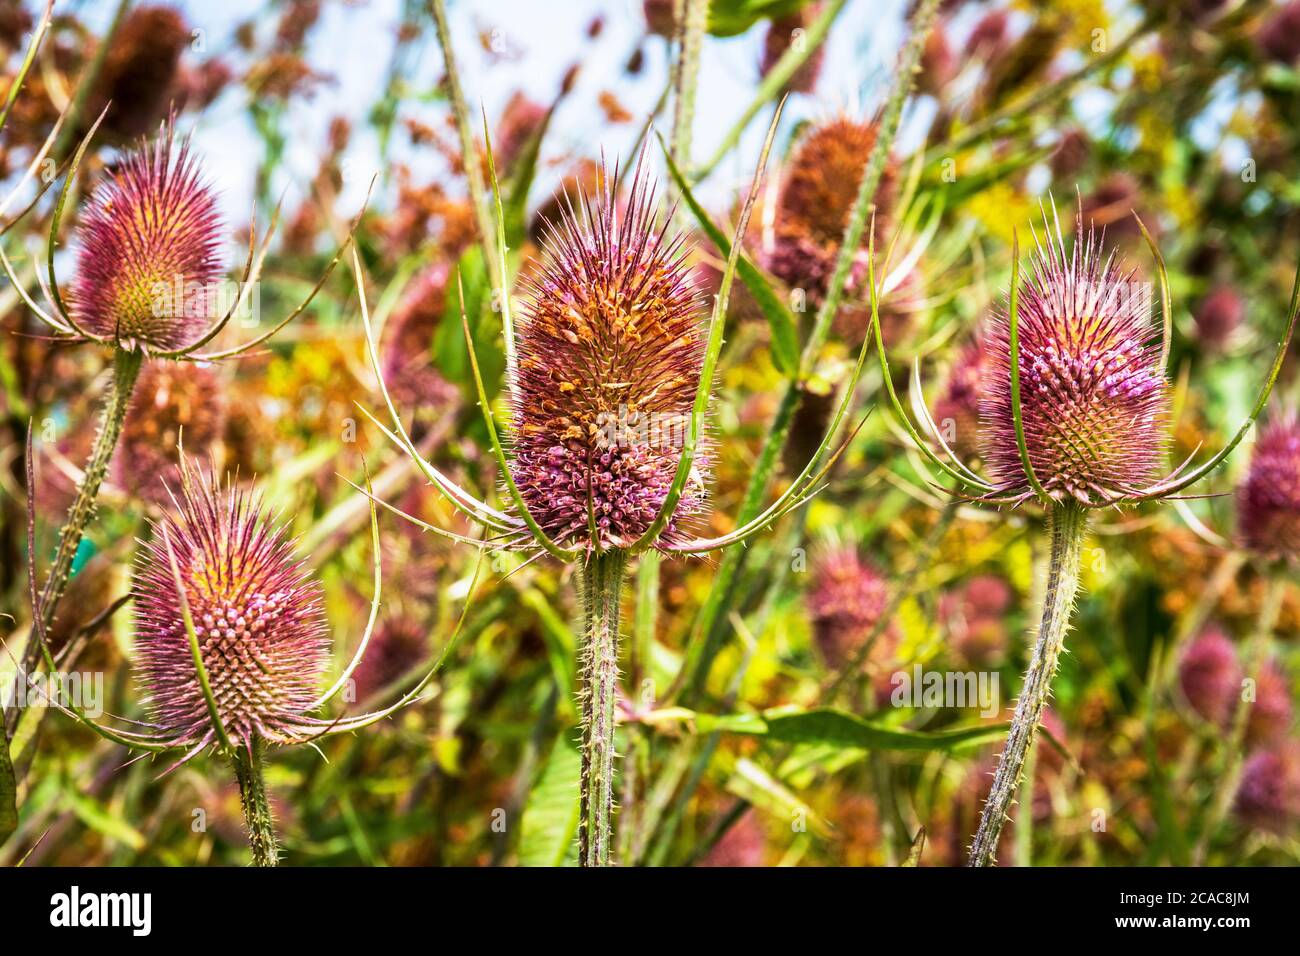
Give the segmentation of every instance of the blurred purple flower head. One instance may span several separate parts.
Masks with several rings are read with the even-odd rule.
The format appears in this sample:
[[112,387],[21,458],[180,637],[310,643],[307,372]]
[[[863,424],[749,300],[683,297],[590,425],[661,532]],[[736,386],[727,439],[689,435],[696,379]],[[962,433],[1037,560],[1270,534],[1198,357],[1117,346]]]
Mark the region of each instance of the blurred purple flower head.
[[1178,676],[1182,692],[1191,706],[1202,718],[1223,728],[1230,725],[1241,690],[1241,673],[1235,647],[1225,633],[1216,626],[1211,626],[1199,635],[1187,648],[1179,664]]
[[853,547],[838,547],[821,556],[814,567],[807,603],[812,620],[814,640],[823,660],[830,669],[838,669],[847,663],[852,654],[866,638],[883,613],[888,597],[887,581],[883,573],[872,564],[862,559]]
[[1287,832],[1300,814],[1300,756],[1294,742],[1281,748],[1260,750],[1250,756],[1245,763],[1235,800],[1235,811],[1244,823],[1252,827],[1278,834]]
[[[1053,498],[1096,506],[1132,492],[1151,478],[1161,461],[1167,437],[1168,385],[1159,362],[1160,349],[1150,317],[1150,291],[1109,257],[1104,259],[1093,230],[1085,236],[1080,222],[1072,251],[1067,254],[1061,234],[1048,228],[1046,249],[1041,245],[1021,287],[1019,305],[1019,353],[1023,425],[1029,460],[1039,481]],[[981,408],[983,457],[1001,491],[1014,494],[1030,487],[1019,454],[1012,411],[1009,318],[1005,312],[997,316],[989,332]]]
[[[662,507],[676,471],[702,369],[705,346],[701,298],[697,295],[682,236],[655,222],[656,197],[646,174],[639,168],[625,209],[619,209],[606,174],[598,198],[581,197],[557,223],[548,223],[544,260],[525,281],[518,335],[513,476],[528,508],[546,533],[563,546],[606,549],[630,546],[649,529]],[[691,476],[660,542],[679,539],[683,523],[702,511],[708,455],[697,454]]]
[[1245,308],[1243,299],[1234,287],[1227,285],[1220,285],[1211,290],[1200,303],[1194,314],[1194,318],[1199,339],[1207,347],[1217,350],[1223,347],[1236,329],[1242,324]]
[[1277,661],[1271,660],[1266,663],[1259,673],[1255,688],[1255,700],[1249,703],[1246,733],[1247,744],[1251,746],[1268,746],[1278,743],[1285,738],[1293,722],[1294,714],[1289,684]]
[[220,249],[223,229],[214,191],[208,186],[186,142],[175,148],[169,127],[153,143],[140,145],[93,193],[79,229],[78,273],[71,305],[78,322],[93,334],[122,342],[123,347],[165,352],[177,350],[198,340],[213,321],[212,285],[221,275]]
[[1286,65],[1294,64],[1300,57],[1300,0],[1292,0],[1274,11],[1258,31],[1255,39],[1262,53],[1271,60]]
[[967,344],[960,350],[950,371],[946,389],[935,404],[934,420],[943,438],[960,458],[968,459],[978,452],[979,419],[984,359],[983,343],[976,341]]
[[[772,20],[765,35],[763,53],[760,68],[761,75],[766,76],[795,42],[807,42],[802,32],[817,18],[821,11],[821,4],[816,2],[805,5],[793,14]],[[811,93],[815,89],[824,58],[824,46],[818,46],[794,73],[786,87],[790,92]]]
[[195,667],[168,548],[170,542],[220,720],[233,743],[249,747],[258,736],[272,743],[294,743],[311,734],[309,713],[329,655],[320,590],[294,554],[292,544],[250,493],[184,462],[178,509],[152,522],[153,534],[141,549],[134,588],[138,680],[147,697],[155,731],[171,745],[197,751],[219,739]]
[[1268,557],[1295,560],[1300,554],[1300,420],[1293,412],[1278,417],[1262,431],[1254,447],[1248,475],[1238,494],[1239,531],[1244,545],[1251,550]]

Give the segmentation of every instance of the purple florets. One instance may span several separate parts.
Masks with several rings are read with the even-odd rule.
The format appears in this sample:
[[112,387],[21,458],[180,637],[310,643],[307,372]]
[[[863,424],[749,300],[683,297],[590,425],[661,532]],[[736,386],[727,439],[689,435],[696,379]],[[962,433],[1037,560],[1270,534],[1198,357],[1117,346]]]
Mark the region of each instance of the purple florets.
[[[1122,499],[1151,478],[1161,460],[1167,437],[1168,384],[1159,363],[1159,343],[1150,319],[1150,297],[1145,287],[1108,258],[1104,260],[1093,232],[1084,237],[1081,223],[1072,252],[1067,255],[1059,231],[1040,251],[1019,293],[1019,336],[1022,415],[1029,460],[1039,481],[1053,498],[1095,506]],[[988,341],[981,406],[983,456],[1003,494],[1027,491],[1029,483],[1019,456],[1012,411],[1009,318],[1005,312],[993,322]]]
[[169,128],[154,143],[144,145],[126,158],[111,177],[95,189],[79,230],[79,270],[70,307],[79,324],[93,334],[120,342],[124,347],[156,352],[176,351],[198,340],[215,319],[214,283],[221,275],[220,249],[223,229],[214,191],[206,184],[187,144],[174,148]]
[[1251,550],[1268,557],[1294,559],[1300,555],[1300,420],[1293,414],[1279,418],[1261,432],[1253,452],[1248,476],[1238,495],[1239,530],[1244,544]]
[[[701,302],[695,290],[681,238],[654,224],[655,196],[639,171],[621,219],[606,175],[601,197],[590,201],[585,197],[556,224],[548,224],[547,253],[537,274],[527,279],[518,337],[513,476],[529,509],[548,536],[567,547],[612,548],[631,546],[650,528],[664,503],[679,462],[702,369],[705,346]],[[699,513],[703,504],[706,457],[697,452],[685,490],[660,541],[680,538],[682,522]]]
[[1234,645],[1222,631],[1215,627],[1211,627],[1198,636],[1188,647],[1179,665],[1179,682],[1184,696],[1195,711],[1204,719],[1224,728],[1230,724],[1241,689],[1241,672]]
[[327,660],[328,644],[319,588],[296,558],[290,542],[245,490],[226,486],[186,465],[177,513],[169,513],[153,524],[154,535],[142,548],[135,585],[137,678],[146,693],[156,731],[174,747],[199,748],[218,739],[198,677],[167,549],[170,540],[219,717],[232,742],[249,747],[259,737],[274,743],[292,743],[308,735],[303,729]]

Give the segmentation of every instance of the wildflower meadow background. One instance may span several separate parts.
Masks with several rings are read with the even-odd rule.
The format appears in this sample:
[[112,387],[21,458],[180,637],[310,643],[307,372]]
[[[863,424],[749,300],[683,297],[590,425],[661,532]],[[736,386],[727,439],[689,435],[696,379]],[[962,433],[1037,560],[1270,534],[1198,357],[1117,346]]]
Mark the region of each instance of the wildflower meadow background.
[[0,251],[0,703],[0,862],[9,865],[727,866],[1290,865],[1299,861],[1300,391],[1294,332],[1300,240],[1300,3],[1295,0],[574,0],[175,0],[0,0]]

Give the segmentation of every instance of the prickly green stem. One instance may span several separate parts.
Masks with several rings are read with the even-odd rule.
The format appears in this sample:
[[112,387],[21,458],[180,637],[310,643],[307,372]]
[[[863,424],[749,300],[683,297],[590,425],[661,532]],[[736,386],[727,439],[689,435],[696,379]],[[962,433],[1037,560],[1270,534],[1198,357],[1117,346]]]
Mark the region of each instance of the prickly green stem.
[[267,797],[263,772],[263,759],[265,751],[265,741],[259,737],[254,739],[251,748],[239,747],[234,751],[233,763],[238,783],[253,859],[253,865],[259,867],[273,867],[278,865],[278,850],[271,810]]
[[1047,583],[1041,620],[1031,659],[1005,745],[970,853],[969,866],[982,867],[993,863],[1001,830],[1017,792],[1024,769],[1026,756],[1039,728],[1068,628],[1074,601],[1078,588],[1082,546],[1087,524],[1086,512],[1076,502],[1055,504],[1049,512],[1048,522],[1051,545]]
[[[60,602],[70,580],[72,566],[81,541],[95,512],[98,493],[117,443],[142,362],[142,352],[117,349],[114,354],[113,381],[105,398],[99,430],[89,458],[83,470],[83,476],[61,532],[58,548],[42,592],[40,605],[44,624],[47,629],[52,625]],[[40,655],[39,641],[31,640],[25,652],[23,672],[30,673],[35,669]],[[9,711],[7,726],[11,734],[17,721],[18,709]]]
[[582,866],[609,866],[611,861],[611,838],[615,783],[613,779],[616,699],[618,672],[620,593],[627,562],[627,554],[619,549],[590,556],[583,570],[583,591],[585,616],[582,683],[583,707],[580,861]]

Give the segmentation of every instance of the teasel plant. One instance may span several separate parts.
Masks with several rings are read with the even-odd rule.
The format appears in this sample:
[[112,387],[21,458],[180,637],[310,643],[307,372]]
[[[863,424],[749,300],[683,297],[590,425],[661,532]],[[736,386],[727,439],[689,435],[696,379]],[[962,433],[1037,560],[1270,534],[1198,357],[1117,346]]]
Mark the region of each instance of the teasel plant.
[[1274,635],[1287,587],[1293,583],[1296,565],[1300,560],[1300,418],[1293,409],[1273,416],[1255,442],[1247,474],[1237,490],[1237,545],[1252,562],[1266,586],[1243,657],[1244,673],[1253,683],[1254,695],[1239,691],[1233,694],[1222,733],[1217,780],[1195,851],[1194,864],[1203,864],[1212,842],[1229,811],[1241,783],[1252,707],[1261,700],[1260,688],[1266,679],[1269,645]]
[[[45,580],[40,604],[44,627],[50,626],[69,581],[78,548],[94,515],[98,494],[120,435],[144,360],[212,363],[243,356],[266,342],[308,308],[335,268],[352,238],[351,230],[305,299],[285,317],[245,343],[227,348],[208,347],[249,303],[260,277],[278,219],[277,207],[264,238],[259,242],[254,208],[248,236],[248,251],[236,295],[221,315],[211,315],[220,299],[213,291],[222,274],[221,247],[224,229],[214,189],[208,184],[188,138],[176,144],[173,119],[164,120],[154,141],[142,141],[92,193],[78,230],[78,271],[70,300],[64,298],[54,265],[68,199],[95,133],[107,114],[106,106],[76,150],[53,209],[43,265],[35,274],[46,304],[35,301],[1,247],[0,265],[32,314],[53,331],[52,341],[65,345],[92,344],[112,355],[112,380],[103,401],[98,432],[63,525],[55,557]],[[31,672],[40,659],[40,648],[29,640],[21,673]],[[14,730],[20,713],[13,707],[6,716],[8,733]]]
[[[348,664],[321,693],[330,647],[321,591],[286,532],[289,523],[277,521],[256,492],[195,463],[181,451],[179,496],[169,487],[174,508],[149,521],[153,533],[138,553],[133,585],[136,683],[147,694],[148,721],[120,719],[128,728],[98,723],[73,701],[50,700],[52,706],[109,741],[139,754],[133,760],[166,754],[178,755],[159,775],[164,777],[206,751],[229,761],[237,778],[254,866],[277,866],[279,849],[264,779],[265,754],[271,746],[317,745],[324,739],[364,729],[417,702],[457,645],[478,584],[482,550],[457,625],[431,667],[412,688],[387,707],[362,714],[323,712],[342,693],[344,702],[356,699],[353,676],[364,661],[376,628],[382,596],[382,565],[376,507],[370,499],[370,527],[373,556],[373,593],[365,629]],[[35,508],[28,495],[28,588],[38,646],[47,667],[54,670],[37,588],[34,557]],[[27,478],[33,480],[31,431],[27,441]]]
[[1280,373],[1300,309],[1299,271],[1276,356],[1251,410],[1229,441],[1217,453],[1194,465],[1200,449],[1162,478],[1155,478],[1167,445],[1170,383],[1167,375],[1172,331],[1172,306],[1165,264],[1156,243],[1139,218],[1137,223],[1155,259],[1163,324],[1159,330],[1150,320],[1150,301],[1131,271],[1103,250],[1101,237],[1078,220],[1073,248],[1068,251],[1054,209],[1051,224],[1043,210],[1044,236],[1034,235],[1037,252],[1031,272],[1022,283],[1018,233],[1013,232],[1011,276],[1006,313],[995,316],[987,335],[979,443],[990,476],[978,475],[951,449],[921,398],[920,359],[914,360],[911,383],[920,426],[905,412],[893,385],[880,324],[875,323],[875,341],[887,394],[895,415],[925,459],[945,476],[954,498],[1011,509],[1036,501],[1045,510],[1050,547],[1041,616],[1021,692],[969,856],[970,866],[990,865],[1042,719],[1076,599],[1084,540],[1093,511],[1174,499],[1216,470],[1248,435],[1265,406]]
[[[390,423],[362,408],[364,415],[413,460],[428,481],[487,536],[488,548],[524,554],[524,565],[546,556],[577,568],[581,583],[581,768],[579,862],[586,867],[611,865],[621,592],[630,562],[667,556],[696,557],[743,545],[813,496],[857,430],[825,455],[849,408],[853,387],[847,387],[819,449],[799,475],[756,517],[717,537],[692,537],[688,526],[704,509],[707,467],[712,454],[705,431],[714,374],[724,339],[727,307],[744,234],[755,202],[780,116],[779,110],[770,125],[707,325],[693,287],[684,236],[672,232],[672,211],[661,212],[642,148],[625,205],[613,191],[619,172],[606,170],[596,196],[569,197],[559,221],[550,224],[538,272],[524,283],[518,328],[509,292],[499,295],[511,420],[505,434],[487,394],[469,325],[462,309],[462,324],[480,408],[507,501],[501,509],[460,487],[417,450],[384,381],[359,255],[353,254],[367,347]],[[496,206],[495,254],[500,274],[508,277],[503,205],[485,119],[487,163]],[[477,545],[477,540],[421,521],[380,499],[378,504],[434,534]],[[856,383],[870,351],[864,342],[852,379]]]

